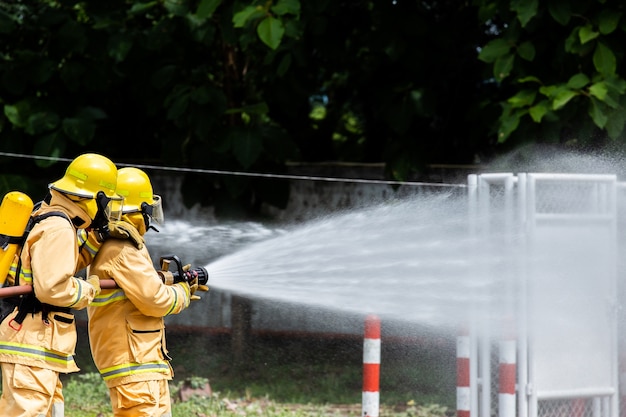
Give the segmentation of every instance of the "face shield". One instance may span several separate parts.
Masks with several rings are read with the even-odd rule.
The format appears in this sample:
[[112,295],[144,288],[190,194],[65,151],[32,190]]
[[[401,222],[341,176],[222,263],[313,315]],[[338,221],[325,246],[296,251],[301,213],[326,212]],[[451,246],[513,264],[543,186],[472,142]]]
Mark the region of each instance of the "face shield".
[[90,227],[97,230],[107,227],[109,222],[112,220],[120,220],[123,206],[123,198],[116,195],[112,197],[107,197],[103,191],[99,191],[94,200],[97,210]]
[[[153,203],[149,204],[144,202],[141,206],[141,210],[143,215],[148,217],[150,221],[162,226],[164,223],[164,215],[162,207],[162,198],[158,195],[153,195]],[[147,225],[148,228],[151,225]]]
[[109,221],[117,221],[121,220],[122,215],[123,211],[123,197],[119,196],[113,196],[105,209],[105,213]]

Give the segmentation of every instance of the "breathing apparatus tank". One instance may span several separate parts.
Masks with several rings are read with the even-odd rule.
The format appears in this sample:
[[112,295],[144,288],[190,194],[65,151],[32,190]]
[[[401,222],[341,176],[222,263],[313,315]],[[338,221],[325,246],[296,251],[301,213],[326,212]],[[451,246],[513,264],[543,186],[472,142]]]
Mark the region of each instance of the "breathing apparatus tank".
[[34,204],[30,197],[23,193],[18,191],[12,191],[5,195],[0,206],[0,287],[3,286],[16,253],[21,246],[23,236],[34,206]]

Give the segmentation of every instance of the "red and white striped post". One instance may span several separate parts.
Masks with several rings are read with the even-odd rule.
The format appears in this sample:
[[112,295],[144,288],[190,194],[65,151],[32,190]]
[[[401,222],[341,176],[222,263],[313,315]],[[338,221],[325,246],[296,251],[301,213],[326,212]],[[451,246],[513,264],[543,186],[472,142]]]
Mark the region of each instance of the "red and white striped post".
[[470,417],[470,405],[471,401],[470,382],[470,339],[468,331],[464,330],[457,337],[456,355],[457,361],[457,382],[456,395],[457,417]]
[[498,403],[499,417],[516,417],[516,391],[515,387],[516,383],[517,366],[516,359],[516,341],[513,337],[499,341],[499,386]]
[[381,340],[380,341],[381,331],[381,323],[379,318],[374,315],[367,315],[365,322],[364,338],[363,361],[363,381],[362,404],[362,417],[379,417],[379,403],[380,399],[379,394],[380,364]]

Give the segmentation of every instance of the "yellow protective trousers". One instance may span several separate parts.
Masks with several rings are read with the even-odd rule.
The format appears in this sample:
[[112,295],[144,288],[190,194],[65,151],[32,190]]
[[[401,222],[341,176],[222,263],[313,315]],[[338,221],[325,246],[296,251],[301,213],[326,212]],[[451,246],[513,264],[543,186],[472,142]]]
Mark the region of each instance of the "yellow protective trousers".
[[64,417],[64,401],[59,373],[52,370],[5,362],[0,364],[2,371],[2,395],[0,399],[0,412],[3,417]]
[[110,398],[113,411],[115,417],[171,417],[171,402],[169,388],[167,380],[162,379],[160,380],[155,380],[132,382],[116,386],[109,389]]

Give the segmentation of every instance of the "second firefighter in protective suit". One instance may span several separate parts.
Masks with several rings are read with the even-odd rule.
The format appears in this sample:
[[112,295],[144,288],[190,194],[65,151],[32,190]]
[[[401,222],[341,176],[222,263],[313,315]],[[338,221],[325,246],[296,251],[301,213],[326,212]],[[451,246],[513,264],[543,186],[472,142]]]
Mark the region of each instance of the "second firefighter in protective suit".
[[174,376],[169,361],[165,337],[164,316],[179,313],[189,306],[192,294],[197,285],[182,282],[167,286],[161,279],[142,238],[153,222],[162,223],[163,215],[160,196],[154,195],[149,178],[144,172],[136,168],[121,168],[118,173],[116,193],[124,198],[124,209],[121,222],[110,225],[112,238],[107,239],[100,248],[90,267],[90,274],[96,274],[102,279],[114,279],[119,289],[103,290],[88,308],[90,344],[94,361],[109,390],[114,416],[172,416],[168,381]]

